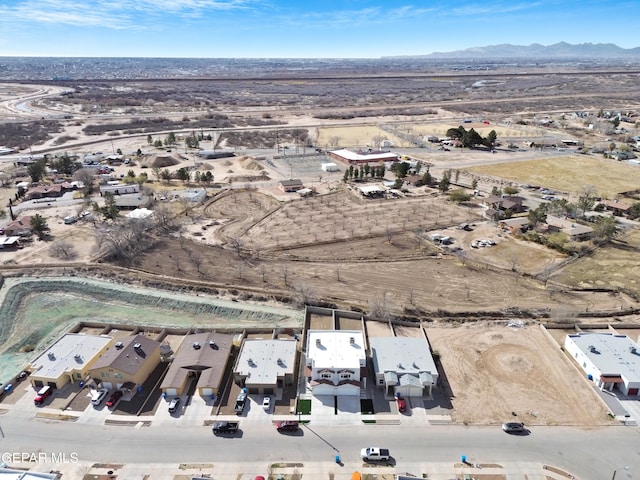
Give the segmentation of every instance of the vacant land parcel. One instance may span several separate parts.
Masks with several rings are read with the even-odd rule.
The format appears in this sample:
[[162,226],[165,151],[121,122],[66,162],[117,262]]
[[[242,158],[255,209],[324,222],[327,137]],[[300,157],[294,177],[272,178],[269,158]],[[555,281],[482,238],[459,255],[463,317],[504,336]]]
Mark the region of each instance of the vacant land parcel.
[[609,423],[608,411],[593,389],[579,374],[562,352],[559,345],[537,324],[514,329],[503,323],[489,324],[483,323],[452,327],[441,327],[427,328],[427,334],[433,349],[439,353],[442,365],[452,391],[453,421],[475,424],[498,424],[513,418],[513,413],[517,414],[517,419],[527,424],[548,425],[593,425]]

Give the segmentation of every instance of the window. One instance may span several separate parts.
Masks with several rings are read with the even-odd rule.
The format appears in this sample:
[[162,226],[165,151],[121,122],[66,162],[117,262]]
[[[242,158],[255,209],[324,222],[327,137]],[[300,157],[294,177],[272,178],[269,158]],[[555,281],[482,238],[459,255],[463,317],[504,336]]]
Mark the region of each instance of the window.
[[379,385],[383,385],[384,383],[384,379],[379,379],[378,383]]
[[328,373],[323,373],[322,375],[321,373],[321,378],[324,379],[331,379],[332,377],[332,375]]
[[349,379],[351,378],[351,374],[349,373],[344,373],[340,375],[340,378],[343,379]]

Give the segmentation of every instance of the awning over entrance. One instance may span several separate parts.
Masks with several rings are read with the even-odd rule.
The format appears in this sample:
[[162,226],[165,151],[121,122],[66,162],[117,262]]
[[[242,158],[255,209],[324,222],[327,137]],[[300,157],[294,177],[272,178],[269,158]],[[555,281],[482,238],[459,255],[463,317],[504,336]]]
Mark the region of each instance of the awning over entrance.
[[621,376],[611,376],[601,375],[600,380],[605,383],[623,383],[623,380]]

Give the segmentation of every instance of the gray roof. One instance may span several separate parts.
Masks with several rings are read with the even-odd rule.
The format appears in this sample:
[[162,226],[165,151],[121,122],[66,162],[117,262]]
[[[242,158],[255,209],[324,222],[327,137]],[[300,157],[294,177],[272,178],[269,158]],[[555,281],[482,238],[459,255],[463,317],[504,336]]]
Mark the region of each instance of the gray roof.
[[[150,338],[143,335],[134,335],[119,340],[122,344],[122,348],[116,348],[117,342],[113,343],[95,362],[90,369],[111,368],[130,375],[134,375],[144,364],[146,359],[156,350],[160,348],[160,343]],[[135,344],[141,344],[139,349],[134,348]]]
[[31,362],[30,366],[34,371],[33,376],[55,379],[59,378],[64,372],[70,372],[74,370],[79,370],[92,361],[97,354],[113,339],[108,336],[102,336],[69,333],[64,335],[41,355]]
[[429,344],[425,338],[409,337],[371,337],[370,342],[375,372],[376,374],[391,371],[395,372],[399,375],[409,373],[417,375],[421,372],[437,373],[437,369],[430,350]]
[[625,335],[617,335],[609,333],[579,333],[581,334],[568,335],[567,338],[574,342],[587,357],[592,362],[602,375],[613,376],[622,376],[629,382],[640,382],[640,347],[628,337]]
[[297,340],[257,339],[248,339],[244,341],[240,355],[236,364],[235,371],[246,378],[245,385],[276,385],[277,379],[288,375],[292,375],[294,371],[295,357],[297,344]]

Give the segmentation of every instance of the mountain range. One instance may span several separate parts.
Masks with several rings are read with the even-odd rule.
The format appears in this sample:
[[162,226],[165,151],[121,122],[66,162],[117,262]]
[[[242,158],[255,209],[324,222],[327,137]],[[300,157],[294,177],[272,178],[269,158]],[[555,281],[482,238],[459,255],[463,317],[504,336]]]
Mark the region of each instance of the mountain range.
[[454,59],[523,58],[544,58],[548,59],[559,58],[569,59],[574,58],[621,58],[640,57],[640,47],[625,49],[610,43],[593,43],[571,44],[563,42],[545,46],[537,43],[524,46],[520,45],[504,44],[480,47],[476,47],[450,52],[436,52],[426,55],[416,55],[415,57],[438,59]]

